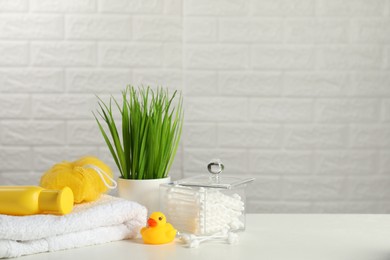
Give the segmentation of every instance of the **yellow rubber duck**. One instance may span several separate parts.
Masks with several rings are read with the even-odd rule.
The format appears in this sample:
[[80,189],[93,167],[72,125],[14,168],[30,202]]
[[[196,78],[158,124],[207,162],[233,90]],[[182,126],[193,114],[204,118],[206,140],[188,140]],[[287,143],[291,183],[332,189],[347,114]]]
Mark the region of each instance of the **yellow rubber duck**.
[[173,241],[176,235],[177,231],[171,224],[166,222],[166,218],[164,214],[160,212],[153,212],[150,216],[147,222],[147,226],[142,228],[140,232],[142,236],[144,243],[149,244],[165,244]]

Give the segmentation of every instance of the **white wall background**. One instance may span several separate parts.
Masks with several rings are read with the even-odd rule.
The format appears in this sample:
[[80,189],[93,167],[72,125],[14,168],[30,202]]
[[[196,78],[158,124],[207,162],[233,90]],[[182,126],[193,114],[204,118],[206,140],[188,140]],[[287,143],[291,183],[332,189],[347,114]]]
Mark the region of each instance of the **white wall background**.
[[205,164],[212,158],[219,157],[226,163],[226,174],[257,177],[256,182],[248,188],[249,212],[390,212],[390,0],[110,0],[0,0],[0,185],[36,184],[41,174],[56,162],[75,159],[81,155],[95,154],[113,165],[91,113],[96,105],[95,93],[106,99],[111,94],[116,95],[127,83],[161,85],[184,91],[186,121],[181,147],[171,174],[176,179],[205,172]]

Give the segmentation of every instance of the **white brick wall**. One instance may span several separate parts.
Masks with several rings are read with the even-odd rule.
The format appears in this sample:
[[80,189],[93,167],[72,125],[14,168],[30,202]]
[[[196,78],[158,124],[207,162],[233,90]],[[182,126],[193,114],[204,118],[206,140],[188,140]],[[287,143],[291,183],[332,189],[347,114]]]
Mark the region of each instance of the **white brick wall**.
[[41,174],[55,162],[74,159],[85,154],[97,155],[115,167],[91,113],[96,107],[95,93],[105,99],[111,94],[117,96],[126,83],[160,85],[183,91],[185,100],[185,123],[182,141],[171,175],[175,179],[206,172],[205,165],[211,158],[219,157],[226,163],[226,174],[257,177],[256,181],[248,188],[248,211],[253,212],[344,212],[377,213],[390,212],[390,0],[109,0],[0,0],[0,184],[36,184]]

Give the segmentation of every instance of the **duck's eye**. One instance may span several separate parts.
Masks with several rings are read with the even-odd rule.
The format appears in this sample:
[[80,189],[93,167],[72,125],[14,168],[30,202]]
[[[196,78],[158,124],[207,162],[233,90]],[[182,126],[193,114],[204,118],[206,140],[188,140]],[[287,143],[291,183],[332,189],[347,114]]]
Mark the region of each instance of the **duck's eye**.
[[159,220],[160,222],[163,218],[164,217],[159,217]]

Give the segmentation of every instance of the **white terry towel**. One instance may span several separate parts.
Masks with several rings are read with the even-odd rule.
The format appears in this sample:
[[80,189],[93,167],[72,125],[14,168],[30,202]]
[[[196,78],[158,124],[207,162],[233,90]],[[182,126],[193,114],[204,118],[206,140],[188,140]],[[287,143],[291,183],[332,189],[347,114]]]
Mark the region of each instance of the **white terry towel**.
[[61,250],[103,243],[136,237],[142,227],[146,225],[147,212],[146,208],[135,202],[125,200],[107,195],[103,195],[99,200],[89,203],[80,204],[76,205],[71,213],[63,216],[47,215],[16,216],[0,215],[0,258],[8,258],[37,253]]

